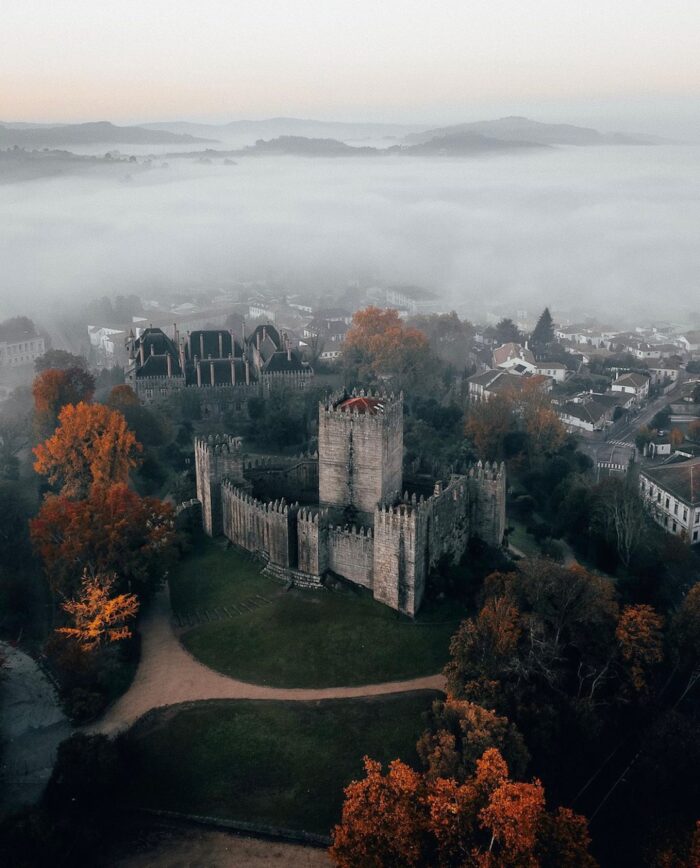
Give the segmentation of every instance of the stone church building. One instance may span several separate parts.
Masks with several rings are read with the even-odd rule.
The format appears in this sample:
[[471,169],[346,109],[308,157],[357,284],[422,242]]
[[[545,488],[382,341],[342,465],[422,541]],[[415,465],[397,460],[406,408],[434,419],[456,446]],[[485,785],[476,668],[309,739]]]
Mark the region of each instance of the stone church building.
[[236,546],[264,557],[267,572],[305,587],[320,586],[329,572],[370,590],[376,600],[413,617],[421,606],[430,570],[445,556],[455,562],[464,555],[470,539],[476,536],[494,547],[501,544],[505,528],[505,467],[478,463],[467,474],[436,482],[429,497],[403,491],[403,397],[355,393],[338,395],[319,405],[318,454],[293,458],[250,461],[242,451],[240,439],[221,435],[195,440],[197,491],[205,532],[211,536],[225,535]]

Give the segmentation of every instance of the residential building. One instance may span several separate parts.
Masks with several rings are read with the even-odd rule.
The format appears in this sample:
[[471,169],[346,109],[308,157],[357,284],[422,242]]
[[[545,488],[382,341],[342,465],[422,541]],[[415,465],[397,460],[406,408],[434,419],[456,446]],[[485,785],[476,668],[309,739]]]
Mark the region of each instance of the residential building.
[[584,431],[591,432],[603,430],[612,423],[616,408],[621,406],[620,396],[588,392],[579,395],[567,401],[552,405],[562,421],[569,431]]
[[503,369],[491,369],[482,373],[478,373],[468,378],[469,396],[470,401],[474,402],[487,401],[498,394],[513,395],[521,393],[528,384],[535,384],[542,390],[546,392],[551,391],[551,382],[549,378],[538,375],[519,375]]
[[542,376],[551,377],[556,383],[562,383],[566,380],[568,372],[567,366],[560,362],[554,361],[537,361],[536,373]]
[[677,359],[669,358],[670,359],[660,360],[649,365],[649,373],[651,377],[651,385],[654,386],[677,381],[680,375],[681,364]]
[[700,329],[698,330],[686,331],[684,334],[679,336],[678,341],[686,352],[691,353],[697,353],[700,349]]
[[509,342],[494,349],[492,362],[494,368],[501,368],[519,376],[526,375],[531,375],[537,373],[537,365],[534,355],[530,349],[513,342]]
[[700,457],[656,467],[644,467],[640,472],[640,493],[649,506],[654,518],[667,532],[680,536],[691,545],[696,545],[700,540]]
[[619,374],[611,386],[611,391],[634,396],[635,403],[639,403],[644,399],[648,397],[649,392],[650,378],[645,375],[633,372],[629,372]]
[[32,365],[36,359],[46,352],[45,339],[37,333],[30,321],[21,317],[21,321],[10,321],[0,331],[0,368],[14,368]]

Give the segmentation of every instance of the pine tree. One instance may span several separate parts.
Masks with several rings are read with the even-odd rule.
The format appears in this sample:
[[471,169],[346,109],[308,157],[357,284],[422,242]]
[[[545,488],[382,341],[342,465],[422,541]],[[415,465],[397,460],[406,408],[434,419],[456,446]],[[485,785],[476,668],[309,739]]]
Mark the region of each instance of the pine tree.
[[531,336],[531,342],[533,346],[540,348],[546,347],[554,343],[554,333],[552,317],[547,306],[541,315]]

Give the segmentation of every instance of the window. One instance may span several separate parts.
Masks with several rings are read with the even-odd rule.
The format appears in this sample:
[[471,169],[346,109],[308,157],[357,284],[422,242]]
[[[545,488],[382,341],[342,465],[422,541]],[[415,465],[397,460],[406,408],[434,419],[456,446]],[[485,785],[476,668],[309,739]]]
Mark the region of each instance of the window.
[[668,510],[670,507],[670,500],[667,496],[665,500],[665,505]]
[[693,533],[693,542],[696,542],[698,539],[698,535],[699,533],[696,529]]
[[674,514],[677,515],[678,515],[678,510],[679,506],[677,502],[674,505]]
[[661,492],[658,492],[657,497],[657,502],[661,503]]
[[676,533],[677,531],[677,524],[675,520],[674,520],[672,524],[672,529],[673,533]]
[[687,521],[688,513],[687,508],[684,508],[683,511],[683,521],[685,522]]

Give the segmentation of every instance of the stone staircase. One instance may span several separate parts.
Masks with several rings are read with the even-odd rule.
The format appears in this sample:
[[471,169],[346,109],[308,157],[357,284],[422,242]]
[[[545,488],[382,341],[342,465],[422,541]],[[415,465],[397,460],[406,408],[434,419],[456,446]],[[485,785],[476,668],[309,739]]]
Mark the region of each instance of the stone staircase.
[[172,619],[177,628],[186,629],[205,623],[222,621],[231,619],[269,604],[272,598],[258,594],[240,601],[235,604],[229,604],[216,607],[190,609],[192,610],[173,612]]

